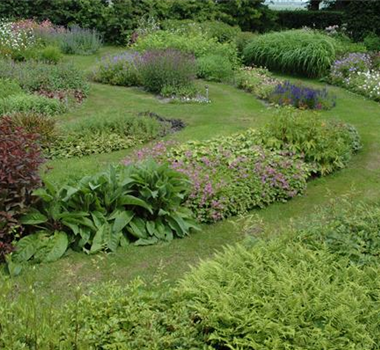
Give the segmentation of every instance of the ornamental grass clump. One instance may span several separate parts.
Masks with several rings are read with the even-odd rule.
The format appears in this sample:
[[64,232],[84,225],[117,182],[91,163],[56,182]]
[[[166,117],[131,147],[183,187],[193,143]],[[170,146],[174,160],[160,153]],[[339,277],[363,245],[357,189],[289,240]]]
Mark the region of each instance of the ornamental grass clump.
[[293,30],[264,34],[253,38],[248,44],[244,50],[243,55],[246,64],[264,66],[272,70],[291,73],[298,74],[310,77],[322,77],[327,73],[334,62],[336,54],[337,44],[336,40],[317,31],[303,30]]
[[335,97],[328,92],[326,88],[322,89],[315,89],[308,87],[303,86],[300,84],[294,84],[288,81],[282,82],[284,83],[279,83],[269,97],[269,101],[276,104],[281,106],[288,105],[301,109],[309,109],[324,110],[333,108],[336,104]]

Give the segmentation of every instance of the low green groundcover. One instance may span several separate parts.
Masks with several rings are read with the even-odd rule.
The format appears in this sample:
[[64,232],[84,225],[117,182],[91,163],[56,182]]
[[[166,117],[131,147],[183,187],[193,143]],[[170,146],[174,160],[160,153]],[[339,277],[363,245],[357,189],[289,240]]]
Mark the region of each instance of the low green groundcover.
[[[0,348],[5,349],[23,349],[28,348],[51,349],[205,349],[293,349],[297,350],[312,349],[377,349],[380,341],[380,295],[379,264],[375,257],[371,264],[363,264],[351,259],[353,250],[361,251],[360,245],[351,246],[349,254],[343,255],[330,240],[335,235],[353,243],[357,230],[361,227],[361,245],[377,244],[379,240],[378,229],[380,221],[379,207],[362,206],[335,211],[330,208],[319,214],[327,221],[325,228],[310,220],[307,228],[286,229],[281,236],[268,241],[255,239],[248,240],[246,244],[227,248],[210,261],[203,262],[174,287],[170,288],[163,282],[155,282],[148,285],[137,279],[126,287],[109,284],[99,285],[89,293],[80,295],[61,309],[52,309],[50,298],[34,294],[34,289],[18,292],[11,280],[0,283]],[[321,233],[313,240],[310,235],[316,230]],[[351,217],[355,219],[356,225],[350,225]],[[371,223],[363,225],[369,218]]]

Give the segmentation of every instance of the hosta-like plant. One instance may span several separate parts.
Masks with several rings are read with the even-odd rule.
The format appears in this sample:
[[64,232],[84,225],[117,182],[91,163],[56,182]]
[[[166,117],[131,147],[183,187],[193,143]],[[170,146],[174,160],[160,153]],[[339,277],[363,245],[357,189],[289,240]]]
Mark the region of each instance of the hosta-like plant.
[[191,229],[197,229],[191,211],[180,206],[189,192],[189,179],[165,165],[159,165],[151,160],[138,166],[118,167],[110,167],[108,171],[92,176],[82,178],[79,182],[70,182],[59,189],[48,183],[33,193],[41,199],[39,205],[22,218],[22,223],[30,226],[34,234],[20,240],[16,246],[17,250],[12,257],[13,263],[19,263],[32,259],[39,261],[51,261],[60,258],[69,247],[89,253],[95,253],[102,250],[115,251],[119,245],[125,246],[130,243],[141,245],[155,244],[159,241],[169,241],[176,237],[183,237],[189,234]]

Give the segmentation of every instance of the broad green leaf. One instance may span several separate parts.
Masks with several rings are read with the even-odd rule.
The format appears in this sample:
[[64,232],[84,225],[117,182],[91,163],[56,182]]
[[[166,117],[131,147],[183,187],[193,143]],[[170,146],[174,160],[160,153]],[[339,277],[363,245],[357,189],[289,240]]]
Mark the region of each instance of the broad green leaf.
[[48,218],[37,210],[34,210],[25,215],[20,219],[21,224],[28,225],[36,225],[46,223],[48,220]]
[[147,221],[146,224],[146,228],[150,236],[156,236],[156,232],[157,232],[154,221]]
[[92,212],[91,215],[93,219],[95,225],[98,229],[104,225],[107,221],[107,220],[104,215],[100,212],[96,211],[97,212]]
[[188,231],[186,225],[184,221],[180,216],[176,215],[171,215],[173,216],[167,217],[167,220],[171,228],[176,232],[179,237],[182,237],[188,233]]
[[78,243],[78,246],[81,250],[90,240],[91,234],[91,230],[87,227],[83,227],[79,229],[79,234],[81,237],[81,238]]
[[71,231],[75,234],[73,235],[77,235],[79,232],[79,226],[76,224],[71,223],[67,222],[63,222],[63,224],[71,229]]
[[135,217],[129,224],[128,230],[134,237],[143,239],[148,238],[148,236],[145,227],[145,223],[142,219]]
[[13,256],[14,260],[14,262],[25,262],[27,261],[36,253],[39,246],[40,239],[40,235],[38,234],[33,234],[20,239],[16,244],[16,251]]
[[129,241],[127,237],[123,234],[122,235],[120,238],[120,246],[124,248],[125,248],[129,245]]
[[132,219],[134,217],[134,213],[131,211],[121,211],[115,216],[115,220],[113,226],[113,232],[119,232],[123,230],[128,224]]
[[123,235],[121,231],[113,232],[111,230],[110,237],[107,244],[107,248],[113,252],[115,252],[120,243],[120,240]]
[[109,229],[109,225],[107,224],[103,224],[98,230],[95,235],[93,239],[90,251],[90,254],[93,254],[98,252],[102,250],[104,246],[105,238],[107,235]]
[[66,190],[66,196],[63,198],[62,199],[63,202],[67,202],[73,195],[79,191],[79,189],[77,188],[75,188],[71,186],[64,186],[66,187],[62,188]]
[[56,231],[54,235],[54,236],[49,239],[48,247],[46,256],[41,260],[44,262],[52,262],[57,260],[62,257],[67,250],[68,248],[68,238],[66,232]]
[[151,238],[143,239],[138,239],[134,244],[134,245],[139,246],[143,246],[156,244],[158,241],[159,240],[155,237],[149,237]]
[[125,195],[121,197],[119,203],[121,205],[133,205],[142,207],[146,209],[152,214],[154,214],[150,205],[144,201],[134,196],[130,195]]
[[16,263],[11,259],[7,259],[7,268],[10,275],[10,276],[14,277],[20,274],[22,270],[22,266],[20,263]]
[[39,188],[33,192],[33,196],[34,195],[42,199],[46,202],[48,203],[54,200],[54,197],[48,193],[46,189],[44,188]]

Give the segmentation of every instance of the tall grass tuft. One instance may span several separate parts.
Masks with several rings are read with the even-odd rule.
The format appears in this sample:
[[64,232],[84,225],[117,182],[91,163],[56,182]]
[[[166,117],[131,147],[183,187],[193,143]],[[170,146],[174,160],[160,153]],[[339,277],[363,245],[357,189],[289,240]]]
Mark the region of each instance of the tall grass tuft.
[[309,77],[320,77],[327,73],[335,59],[337,46],[336,40],[325,35],[312,30],[291,30],[287,31],[271,33],[258,36],[252,39],[243,51],[245,63],[264,66],[272,70],[297,74]]

